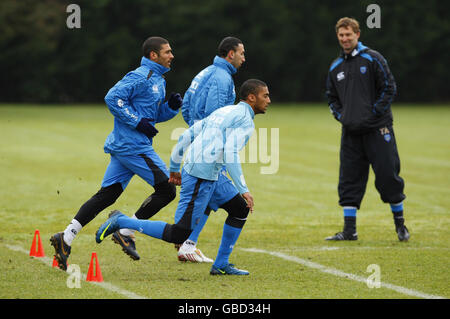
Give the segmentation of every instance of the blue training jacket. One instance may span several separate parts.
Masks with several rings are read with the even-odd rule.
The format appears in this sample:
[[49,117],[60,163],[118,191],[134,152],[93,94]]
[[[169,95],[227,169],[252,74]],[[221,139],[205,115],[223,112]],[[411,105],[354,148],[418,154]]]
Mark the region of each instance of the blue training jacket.
[[165,87],[166,83],[163,74],[171,70],[145,57],[142,57],[140,67],[128,73],[109,90],[105,97],[105,101],[110,111],[114,117],[114,128],[107,138],[104,145],[104,150],[106,153],[127,154],[140,154],[152,149],[152,141],[144,134],[136,130],[136,127],[142,118],[150,118],[153,125],[157,123],[166,121],[174,117],[179,112],[172,109],[168,106],[168,102],[164,102],[166,91]]
[[254,112],[250,105],[242,101],[235,105],[231,105],[220,108],[201,121],[198,121],[183,133],[180,137],[177,144],[172,152],[170,162],[170,172],[179,172],[183,156],[187,148],[183,167],[189,175],[208,180],[218,180],[219,173],[224,165],[239,192],[242,194],[248,191],[242,171],[239,155],[239,151],[246,145],[254,130]]
[[232,77],[237,71],[235,67],[223,58],[216,56],[214,59],[213,64],[202,70],[192,81],[190,86],[184,96],[182,108],[181,108],[183,117],[186,123],[191,126],[197,121],[206,117],[218,108],[235,103],[236,96],[234,83]]

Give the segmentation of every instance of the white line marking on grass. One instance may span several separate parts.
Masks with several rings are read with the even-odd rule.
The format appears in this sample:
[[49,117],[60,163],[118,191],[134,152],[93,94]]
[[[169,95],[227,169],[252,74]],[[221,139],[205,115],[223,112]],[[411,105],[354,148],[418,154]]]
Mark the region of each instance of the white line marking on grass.
[[345,246],[341,247],[331,246],[315,246],[307,247],[297,246],[299,247],[294,247],[283,249],[282,248],[281,252],[286,251],[326,251],[343,250],[341,249],[348,250],[377,250],[388,249],[393,250],[391,249],[406,250],[421,250],[419,251],[428,250],[443,250],[445,251],[450,250],[450,248],[444,247],[426,247],[428,246],[420,247],[412,247],[388,246],[380,247],[358,246]]
[[[130,299],[149,299],[146,297],[144,297],[127,290],[123,289],[105,281],[101,282],[94,282],[88,281],[87,283],[93,284],[98,286],[106,290],[111,291],[124,296]],[[52,268],[53,259],[48,257],[34,257],[32,258],[42,262],[48,266]],[[19,246],[4,245],[11,250],[24,253],[28,255],[30,251],[28,251],[23,248]],[[86,274],[82,273],[82,278],[85,282],[86,278]]]
[[[240,249],[248,252],[268,254],[274,256],[303,265],[307,267],[315,269],[320,271],[326,273],[336,276],[353,280],[358,282],[367,283],[367,278],[349,273],[344,272],[334,268],[323,266],[323,265],[293,256],[291,256],[278,252],[267,251],[265,250],[253,248],[242,248]],[[387,283],[381,282],[381,287],[387,288],[403,294],[419,298],[430,299],[446,299],[445,297],[423,293],[422,292],[391,284]]]

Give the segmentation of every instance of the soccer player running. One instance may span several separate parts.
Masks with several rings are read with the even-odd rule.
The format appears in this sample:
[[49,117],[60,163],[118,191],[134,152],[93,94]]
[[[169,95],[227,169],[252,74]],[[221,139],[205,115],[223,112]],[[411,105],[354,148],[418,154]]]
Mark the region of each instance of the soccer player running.
[[338,190],[339,196],[339,204],[343,207],[344,223],[344,229],[333,236],[327,237],[326,240],[357,240],[356,223],[356,216],[365,191],[369,173],[369,165],[375,173],[375,185],[383,202],[389,203],[392,211],[397,235],[400,241],[407,241],[410,236],[403,217],[404,181],[399,175],[400,169],[400,162],[393,127],[393,118],[391,108],[391,104],[396,94],[396,83],[385,59],[380,53],[365,46],[358,40],[360,36],[359,24],[356,20],[345,17],[338,21],[335,28],[338,41],[343,50],[341,54],[331,65],[326,82],[328,102],[332,114],[342,125],[340,153],[340,166]]
[[[142,46],[143,54],[140,67],[128,73],[108,91],[105,97],[105,101],[114,118],[114,128],[107,138],[104,145],[104,151],[110,154],[110,162],[107,168],[99,191],[83,204],[71,222],[64,231],[53,235],[50,240],[55,249],[55,255],[59,268],[67,270],[67,260],[71,251],[72,242],[78,233],[98,214],[117,200],[135,174],[139,176],[154,188],[154,193],[145,200],[132,218],[143,219],[148,219],[173,200],[176,196],[176,187],[169,182],[169,173],[165,164],[154,150],[152,145],[154,137],[158,132],[154,124],[169,120],[177,114],[182,104],[181,94],[172,93],[165,103],[166,83],[162,75],[170,70],[171,63],[174,58],[169,42],[165,39],[160,37],[151,37],[146,39]],[[113,234],[113,240],[122,246],[123,250],[135,261],[141,257],[136,252],[133,230],[124,229]]]
[[[242,41],[234,37],[226,37],[220,43],[218,47],[218,55],[213,59],[213,64],[204,69],[195,76],[184,96],[183,103],[181,110],[184,119],[189,126],[209,115],[218,108],[235,103],[236,98],[234,81],[232,77],[245,61],[245,51]],[[239,209],[246,206],[245,202],[239,194],[236,188],[227,176],[226,170],[224,167],[219,175],[216,187],[209,204],[204,213],[199,219],[195,221],[195,227],[188,239],[181,245],[175,245],[178,250],[178,258],[180,261],[203,262],[213,262],[213,260],[205,256],[196,246],[199,235],[205,224],[209,216],[211,209],[217,211],[221,207],[229,213],[233,210]]]
[[[197,122],[181,135],[171,155],[170,172],[170,181],[177,185],[181,184],[180,199],[175,214],[175,224],[169,224],[165,222],[133,219],[117,211],[113,211],[107,221],[101,225],[96,234],[96,242],[100,243],[107,236],[122,228],[128,228],[138,230],[147,235],[172,243],[183,243],[188,237],[195,226],[195,221],[204,213],[217,186],[218,179],[224,164],[239,192],[246,202],[246,209],[230,210],[224,224],[222,238],[215,261],[210,271],[211,275],[249,275],[248,271],[239,269],[229,262],[229,257],[246,221],[249,211],[253,212],[254,200],[246,185],[239,158],[239,151],[245,146],[254,130],[253,120],[255,115],[265,113],[270,102],[268,87],[263,81],[251,79],[244,82],[239,93],[241,101],[235,105],[231,105],[220,108],[204,119]],[[189,146],[181,173],[180,166],[185,151]]]

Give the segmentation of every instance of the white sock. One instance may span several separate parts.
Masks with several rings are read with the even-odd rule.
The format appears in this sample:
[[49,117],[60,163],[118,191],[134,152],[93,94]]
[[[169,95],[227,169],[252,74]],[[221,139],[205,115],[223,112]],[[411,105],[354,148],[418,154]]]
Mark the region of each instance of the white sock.
[[[135,231],[136,230],[124,228],[119,230],[120,234],[126,236],[130,236],[134,235]],[[134,215],[130,218],[137,219],[139,219]]]
[[67,245],[71,246],[73,240],[76,236],[81,230],[82,229],[82,225],[75,219],[73,219],[69,225],[67,227],[64,232],[64,236],[63,237],[64,241]]
[[189,249],[193,249],[191,248],[196,246],[196,243],[191,240],[187,239],[183,244],[184,248]]

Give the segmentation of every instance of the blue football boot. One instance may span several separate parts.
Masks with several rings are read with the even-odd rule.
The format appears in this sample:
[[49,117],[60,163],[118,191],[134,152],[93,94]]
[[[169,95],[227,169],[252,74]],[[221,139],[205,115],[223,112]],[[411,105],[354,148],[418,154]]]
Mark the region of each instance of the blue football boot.
[[249,272],[246,270],[242,270],[235,267],[234,266],[233,264],[228,264],[228,265],[222,268],[217,268],[217,267],[213,265],[210,271],[210,274],[213,275],[249,275]]
[[109,217],[107,221],[100,226],[96,233],[96,241],[97,243],[101,243],[104,239],[106,237],[112,234],[116,231],[120,229],[120,227],[117,220],[121,216],[126,216],[116,209],[109,214]]

